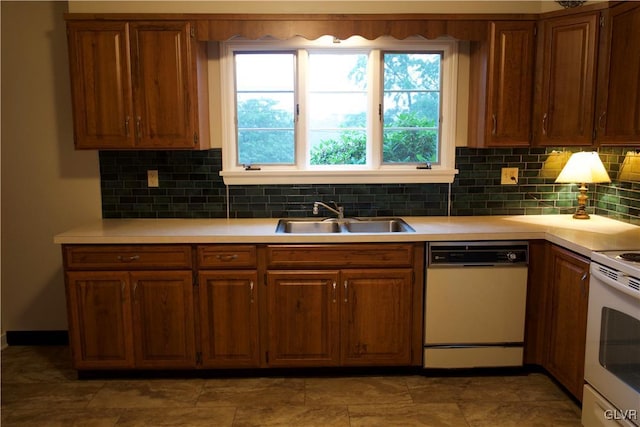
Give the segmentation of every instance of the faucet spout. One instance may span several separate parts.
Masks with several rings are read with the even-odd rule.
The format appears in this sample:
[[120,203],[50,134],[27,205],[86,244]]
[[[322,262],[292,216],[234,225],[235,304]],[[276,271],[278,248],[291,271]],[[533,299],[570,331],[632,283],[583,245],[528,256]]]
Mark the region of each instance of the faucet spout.
[[318,215],[319,211],[319,206],[321,206],[337,215],[338,220],[339,219],[344,219],[344,208],[338,205],[335,201],[331,201],[330,203],[332,203],[335,207],[335,208],[328,205],[322,202],[318,201],[315,201],[313,207],[313,213],[314,215]]

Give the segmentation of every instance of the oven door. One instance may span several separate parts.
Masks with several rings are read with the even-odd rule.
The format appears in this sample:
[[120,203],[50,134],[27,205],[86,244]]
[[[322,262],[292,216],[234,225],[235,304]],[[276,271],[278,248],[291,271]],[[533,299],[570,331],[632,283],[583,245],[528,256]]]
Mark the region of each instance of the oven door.
[[635,424],[639,424],[640,401],[640,294],[604,274],[607,269],[592,261],[591,271],[585,363],[585,380],[600,394],[613,404],[619,411],[618,416],[627,417]]

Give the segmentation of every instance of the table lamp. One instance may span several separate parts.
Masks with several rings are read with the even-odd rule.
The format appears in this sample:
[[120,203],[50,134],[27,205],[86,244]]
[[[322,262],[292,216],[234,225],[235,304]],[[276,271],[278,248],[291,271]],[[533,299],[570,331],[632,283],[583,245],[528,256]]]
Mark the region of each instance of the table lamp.
[[573,217],[577,219],[590,219],[585,209],[588,197],[586,183],[606,183],[611,182],[610,178],[601,161],[597,152],[578,152],[571,155],[571,156],[555,181],[557,183],[575,183],[580,184],[578,198],[578,207]]

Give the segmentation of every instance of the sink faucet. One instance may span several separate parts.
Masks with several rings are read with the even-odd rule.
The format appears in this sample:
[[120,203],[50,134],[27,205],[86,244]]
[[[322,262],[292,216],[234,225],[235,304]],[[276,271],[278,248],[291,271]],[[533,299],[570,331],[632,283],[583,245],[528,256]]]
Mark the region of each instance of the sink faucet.
[[340,220],[344,219],[344,208],[338,205],[335,201],[331,201],[330,204],[331,203],[336,207],[332,207],[322,202],[318,201],[316,201],[313,205],[313,213],[314,215],[318,215],[319,211],[319,206],[322,206],[332,212],[335,213]]

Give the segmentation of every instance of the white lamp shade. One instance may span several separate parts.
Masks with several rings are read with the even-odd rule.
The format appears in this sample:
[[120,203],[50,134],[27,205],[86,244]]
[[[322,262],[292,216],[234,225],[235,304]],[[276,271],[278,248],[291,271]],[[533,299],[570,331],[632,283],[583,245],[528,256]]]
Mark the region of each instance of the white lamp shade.
[[597,152],[578,152],[571,155],[571,156],[555,181],[557,183],[606,183],[611,182],[610,178]]

